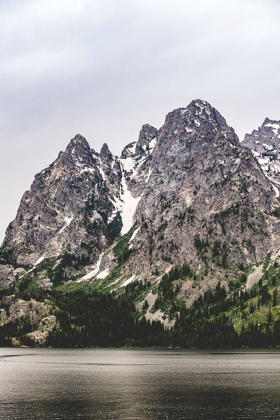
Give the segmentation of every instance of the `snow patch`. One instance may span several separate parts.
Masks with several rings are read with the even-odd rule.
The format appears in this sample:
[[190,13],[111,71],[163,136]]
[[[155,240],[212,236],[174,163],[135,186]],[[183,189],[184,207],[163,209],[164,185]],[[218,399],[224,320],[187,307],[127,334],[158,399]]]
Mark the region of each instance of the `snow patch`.
[[[111,215],[108,219],[108,223],[109,223],[114,220],[115,217],[118,211],[117,209],[114,209]],[[109,198],[110,200],[113,204],[113,205],[117,204],[114,202]]]
[[121,187],[122,188],[120,198],[115,197],[109,200],[114,204],[116,211],[120,212],[122,218],[122,222],[123,226],[122,225],[121,236],[128,232],[133,224],[133,216],[140,200],[141,196],[134,198],[131,193],[128,189],[124,176],[123,175]]
[[105,269],[105,270],[99,273],[96,278],[99,279],[103,279],[107,277],[109,273],[109,269]]
[[134,214],[141,197],[135,198],[132,196],[130,191],[128,190],[127,185],[123,177],[124,181],[122,185],[123,185],[123,193],[121,197],[122,201],[121,209],[121,213],[123,226],[121,231],[121,235],[123,235],[128,232],[131,227],[133,224],[133,216]]
[[278,198],[280,194],[279,195],[279,191],[277,187],[273,184],[271,184],[275,192],[275,197]]
[[145,183],[148,183],[149,180],[152,172],[154,171],[150,169],[147,177],[145,181]]
[[273,130],[275,134],[277,134],[279,129],[279,123],[268,123],[263,126],[267,127],[271,127]]
[[137,143],[135,142],[129,147],[127,148],[132,152],[130,153],[135,154],[136,148]]
[[94,173],[95,172],[94,169],[86,167],[80,170],[80,174],[87,172]]
[[134,240],[134,239],[139,231],[140,227],[138,227],[133,233],[133,234],[130,239],[128,243],[130,244],[129,247],[129,249],[132,249],[133,246],[134,245],[130,243]]
[[96,265],[96,268],[87,274],[77,281],[77,283],[79,283],[83,281],[90,280],[96,276],[96,275],[99,271],[100,266],[102,258],[104,254],[103,252],[100,256],[98,261]]
[[35,269],[37,265],[41,263],[45,258],[44,256],[41,256],[36,262],[32,268],[26,272],[21,276],[18,278],[20,279],[26,275],[30,273]]
[[34,266],[35,267],[42,262],[45,258],[44,256],[41,256],[36,262]]
[[134,281],[135,277],[135,275],[132,276],[124,282],[121,286],[121,287],[125,287],[126,286],[130,283]]
[[114,166],[116,162],[116,161],[115,157],[114,157],[111,164],[111,168],[112,170]]
[[100,166],[98,166],[99,171],[104,181],[106,181],[106,176],[101,166],[102,165],[101,159],[99,157],[100,165]]
[[261,154],[255,151],[253,149],[252,152],[255,157],[259,157],[260,155]]
[[133,177],[135,172],[134,166],[135,168],[135,163],[133,158],[129,157],[128,157],[124,159],[121,159],[122,166],[124,171],[129,172],[133,171]]
[[273,146],[269,145],[268,145],[265,143],[263,143],[263,147],[267,150],[272,150],[273,148]]
[[58,232],[59,234],[63,232],[70,223],[72,222],[73,218],[74,217],[65,217],[64,222],[65,220],[65,224],[59,232]]
[[153,150],[156,145],[157,141],[157,138],[156,137],[152,139],[149,143],[149,146],[150,152],[151,154]]

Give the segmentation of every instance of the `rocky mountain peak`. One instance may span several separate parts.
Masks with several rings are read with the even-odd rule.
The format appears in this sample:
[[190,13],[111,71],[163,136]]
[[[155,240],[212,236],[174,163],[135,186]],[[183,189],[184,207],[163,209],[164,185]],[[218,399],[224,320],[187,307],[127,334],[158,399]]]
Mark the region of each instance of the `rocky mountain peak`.
[[101,149],[100,154],[101,159],[110,160],[114,159],[113,158],[113,156],[107,144],[108,143],[104,143]]
[[135,155],[136,143],[137,142],[131,142],[127,146],[126,145],[122,151],[121,155],[121,159],[127,159],[125,158],[130,157]]
[[129,157],[134,157],[147,156],[151,154],[155,146],[158,134],[158,130],[154,127],[148,124],[144,124],[141,129],[139,134],[138,141],[129,143],[123,150],[121,154],[121,159],[125,159]]
[[178,154],[178,147],[182,148],[185,143],[200,141],[203,139],[208,143],[213,141],[216,136],[217,132],[228,129],[226,121],[216,109],[207,102],[202,100],[194,100],[185,108],[179,108],[167,114],[163,127],[159,130],[156,155],[157,154],[161,155],[166,148],[176,148],[175,152]]
[[79,134],[76,134],[70,141],[66,149],[66,151],[71,151],[71,152],[77,148],[79,150],[83,148],[88,150],[89,148],[90,150],[90,146],[86,138]]
[[271,149],[280,149],[280,121],[272,120],[266,117],[263,123],[257,130],[253,130],[251,134],[246,134],[243,142],[241,143],[245,146],[250,148],[256,152],[260,153],[264,153]]
[[[153,158],[151,164],[151,168],[163,165],[163,171],[166,170],[167,163],[174,168],[180,161],[183,168],[186,168],[186,162],[194,162],[196,158],[194,151],[197,147],[205,147],[211,143],[212,149],[222,142],[226,144],[230,143],[234,146],[239,145],[239,141],[233,129],[228,126],[225,120],[218,111],[207,102],[202,100],[194,100],[185,108],[180,108],[173,111],[166,116],[165,122],[158,132],[157,141],[157,145],[153,154]],[[228,153],[231,153],[229,149],[233,146],[229,146]],[[196,147],[193,143],[197,143]]]
[[187,133],[198,129],[201,131],[209,129],[209,127],[213,128],[217,131],[219,129],[226,129],[227,125],[226,121],[216,109],[211,106],[208,102],[201,100],[194,100],[185,108],[180,108],[173,111],[167,114],[165,124],[163,127],[167,126],[176,130],[179,130],[180,134],[185,131]]
[[145,124],[140,131],[138,141],[136,145],[136,149],[135,154],[140,154],[147,150],[148,150],[152,151],[154,147],[158,133],[158,130],[152,126],[148,124]]
[[280,123],[280,121],[270,119],[267,117],[266,117],[263,124],[264,127],[270,127],[274,129],[279,127]]
[[61,152],[59,156],[59,160],[60,160],[63,166],[71,167],[72,166],[79,167],[81,164],[86,165],[92,165],[92,155],[93,151],[90,146],[86,138],[79,134],[77,134],[74,138],[73,137],[66,148],[65,152]]

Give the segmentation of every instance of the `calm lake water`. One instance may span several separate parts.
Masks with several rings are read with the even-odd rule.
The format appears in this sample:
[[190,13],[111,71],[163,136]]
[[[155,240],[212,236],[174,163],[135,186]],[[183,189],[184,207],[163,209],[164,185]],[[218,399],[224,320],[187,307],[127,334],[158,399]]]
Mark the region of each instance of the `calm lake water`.
[[280,419],[280,352],[274,351],[201,352],[197,351],[166,350],[80,349],[67,350],[61,349],[12,349],[0,348],[0,419],[143,419],[147,420],[164,419],[224,419]]

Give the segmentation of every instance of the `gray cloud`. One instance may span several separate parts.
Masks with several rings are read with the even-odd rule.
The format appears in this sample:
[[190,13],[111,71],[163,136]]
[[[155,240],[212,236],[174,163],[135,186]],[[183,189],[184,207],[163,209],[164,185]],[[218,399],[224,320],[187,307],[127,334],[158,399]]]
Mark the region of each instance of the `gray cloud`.
[[2,204],[1,208],[0,231],[1,237],[9,221],[14,217],[21,195],[31,184],[34,174],[50,164],[76,133],[81,132],[97,151],[106,140],[114,153],[119,154],[122,147],[130,141],[136,140],[142,124],[147,123],[160,127],[167,112],[188,104],[192,99],[201,98],[208,101],[219,110],[236,130],[240,137],[260,125],[266,116],[280,120],[278,71],[280,62],[278,44],[280,32],[279,21],[279,2],[271,0],[238,0],[226,2],[222,0],[199,0],[195,2],[183,0],[141,0],[82,0],[78,2],[62,0],[27,0],[23,1],[5,0],[0,3],[1,24],[0,31],[0,93],[1,161],[0,167]]

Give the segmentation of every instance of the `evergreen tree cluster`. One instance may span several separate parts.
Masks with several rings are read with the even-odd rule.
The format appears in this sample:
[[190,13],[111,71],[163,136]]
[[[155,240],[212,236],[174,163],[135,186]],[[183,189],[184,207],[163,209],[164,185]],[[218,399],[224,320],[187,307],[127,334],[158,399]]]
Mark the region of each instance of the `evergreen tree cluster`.
[[[45,345],[55,347],[96,347],[147,346],[197,348],[223,348],[280,346],[280,325],[278,287],[279,279],[278,264],[271,265],[257,284],[248,291],[245,287],[246,276],[240,277],[240,281],[230,282],[227,290],[219,281],[214,290],[208,290],[199,296],[189,308],[180,304],[177,295],[182,280],[187,278],[195,280],[196,275],[188,265],[174,267],[169,273],[164,275],[158,287],[158,297],[154,306],[170,305],[169,310],[175,320],[175,325],[170,329],[166,329],[161,322],[150,322],[143,316],[149,307],[146,301],[140,314],[136,311],[135,302],[143,300],[152,286],[149,281],[142,283],[137,281],[127,285],[123,292],[118,294],[95,290],[91,284],[77,285],[62,289],[44,290],[34,287],[34,279],[28,276],[0,290],[0,312],[9,314],[9,308],[12,303],[20,299],[29,302],[35,301],[47,303],[51,314],[56,316],[56,322],[50,332]],[[39,327],[26,316],[13,322],[6,320],[0,328],[0,346],[12,346],[14,337],[23,345],[35,345],[29,334]]]

